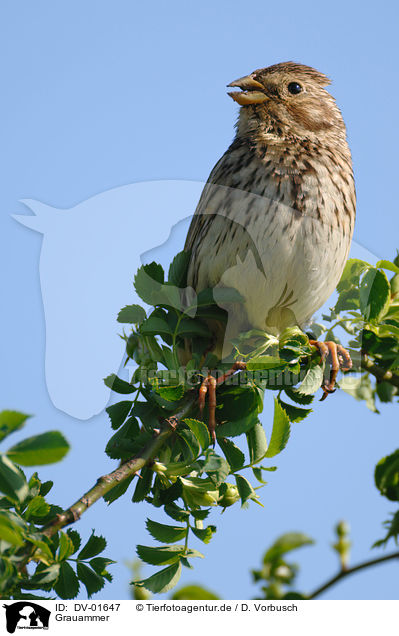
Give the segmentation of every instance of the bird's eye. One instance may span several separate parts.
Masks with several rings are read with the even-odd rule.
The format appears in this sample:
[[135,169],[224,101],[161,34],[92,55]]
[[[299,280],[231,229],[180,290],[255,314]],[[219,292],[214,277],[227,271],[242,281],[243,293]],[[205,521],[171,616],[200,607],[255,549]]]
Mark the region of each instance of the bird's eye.
[[299,83],[295,82],[292,82],[288,84],[288,90],[291,94],[295,95],[300,93],[302,91],[302,87]]

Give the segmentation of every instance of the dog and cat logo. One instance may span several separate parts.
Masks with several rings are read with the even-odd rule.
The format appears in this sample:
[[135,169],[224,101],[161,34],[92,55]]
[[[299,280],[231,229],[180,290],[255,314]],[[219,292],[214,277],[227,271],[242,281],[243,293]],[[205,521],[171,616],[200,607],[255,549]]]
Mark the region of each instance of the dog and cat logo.
[[6,616],[6,628],[8,633],[13,634],[16,629],[48,629],[49,621],[51,612],[45,608],[35,603],[28,601],[20,601],[10,604],[4,605]]

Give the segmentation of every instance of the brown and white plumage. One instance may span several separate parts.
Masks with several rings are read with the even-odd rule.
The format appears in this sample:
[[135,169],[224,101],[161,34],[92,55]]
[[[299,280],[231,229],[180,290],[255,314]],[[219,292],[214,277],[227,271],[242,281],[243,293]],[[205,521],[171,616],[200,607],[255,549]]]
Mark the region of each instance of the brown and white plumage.
[[188,233],[185,249],[192,251],[187,281],[197,292],[207,287],[234,286],[245,298],[245,305],[234,309],[229,316],[229,335],[253,327],[277,334],[292,323],[303,327],[330,296],[340,278],[350,247],[355,216],[355,193],[350,152],[346,139],[345,125],[334,99],[324,88],[330,81],[321,73],[304,65],[288,62],[258,70],[230,85],[244,91],[229,94],[241,105],[235,139],[212,171],[202,194]]

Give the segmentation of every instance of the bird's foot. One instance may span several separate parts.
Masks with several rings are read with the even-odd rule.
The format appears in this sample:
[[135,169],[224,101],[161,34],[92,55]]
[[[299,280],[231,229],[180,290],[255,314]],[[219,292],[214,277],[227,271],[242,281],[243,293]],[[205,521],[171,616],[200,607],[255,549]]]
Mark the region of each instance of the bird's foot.
[[316,347],[320,354],[321,360],[322,362],[327,361],[330,363],[330,376],[328,380],[324,379],[322,386],[323,394],[320,401],[325,400],[328,395],[336,390],[335,387],[336,378],[339,370],[347,371],[352,368],[352,361],[349,353],[343,346],[332,341],[327,341],[323,342],[315,340],[309,340],[310,344]]
[[229,370],[219,377],[217,379],[209,373],[200,386],[198,403],[201,416],[204,410],[206,396],[209,392],[208,406],[209,410],[208,421],[208,428],[212,441],[213,445],[215,445],[216,439],[216,417],[215,415],[217,402],[216,397],[216,388],[237,371],[245,370],[246,366],[246,362],[235,362]]

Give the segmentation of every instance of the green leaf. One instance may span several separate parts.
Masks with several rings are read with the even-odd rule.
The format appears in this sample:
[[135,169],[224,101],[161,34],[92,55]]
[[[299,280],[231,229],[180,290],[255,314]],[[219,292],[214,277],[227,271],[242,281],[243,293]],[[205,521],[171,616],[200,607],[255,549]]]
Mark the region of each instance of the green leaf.
[[387,260],[381,260],[376,263],[375,267],[385,269],[394,272],[395,274],[399,274],[399,267],[397,266],[393,263]]
[[288,397],[292,400],[302,405],[307,405],[311,404],[315,396],[311,395],[306,395],[302,394],[298,391],[290,387],[286,387],[284,390]]
[[[9,558],[1,556],[0,559],[0,586],[1,592],[3,592],[15,582],[17,574],[16,568]],[[3,550],[6,546],[2,546]]]
[[252,486],[247,479],[242,476],[238,474],[235,476],[237,488],[242,502],[242,507],[248,499],[252,499],[256,498],[256,494]]
[[8,410],[0,411],[0,442],[6,437],[13,432],[22,428],[25,422],[25,421],[31,416],[20,412]]
[[308,370],[305,376],[303,381],[298,389],[298,393],[302,395],[312,395],[319,389],[322,384],[323,380],[323,369],[318,363]]
[[132,499],[134,503],[141,501],[143,501],[150,491],[154,474],[153,471],[146,466],[144,466],[141,471],[140,476],[137,481],[135,490]]
[[42,588],[46,584],[52,584],[56,580],[59,575],[60,571],[60,565],[61,564],[57,563],[47,567],[42,567],[40,563],[35,572],[34,576],[30,579],[29,583]]
[[[147,335],[146,338],[145,343],[148,349],[149,354],[151,358],[152,362],[160,362],[164,365],[164,356],[163,351],[160,345],[157,340],[155,335]],[[142,363],[145,369],[146,362]],[[162,335],[162,339],[166,337],[165,335]],[[170,336],[167,337],[171,338]]]
[[174,357],[173,351],[164,345],[163,344],[162,349],[162,350],[164,361],[165,366],[170,370],[174,371],[178,369],[178,365],[176,362],[175,355]]
[[200,445],[203,451],[209,446],[210,442],[210,437],[208,427],[201,421],[195,419],[189,418],[185,418],[184,422],[190,429],[196,438]]
[[201,337],[210,338],[212,334],[211,333],[209,328],[206,324],[201,322],[198,318],[194,319],[184,318],[180,323],[178,327],[177,335],[184,337]]
[[279,402],[281,406],[287,414],[289,418],[290,422],[299,422],[305,419],[313,410],[311,409],[306,409],[300,408],[294,405],[288,404],[283,401],[279,397]]
[[163,543],[172,543],[183,540],[186,536],[187,532],[187,528],[179,526],[171,526],[155,522],[147,518],[146,523],[146,527],[149,532],[153,538]]
[[294,532],[287,533],[279,537],[274,543],[266,552],[263,558],[263,563],[266,563],[280,559],[284,555],[288,552],[307,545],[310,545],[314,543],[313,539],[302,533]]
[[121,309],[117,317],[117,321],[123,324],[140,324],[144,321],[146,317],[146,313],[144,309],[140,306],[136,304],[131,304],[133,305],[128,305]]
[[228,421],[220,425],[216,429],[216,434],[218,439],[221,437],[235,437],[241,435],[242,433],[246,433],[254,427],[258,420],[257,413],[250,412],[249,415],[236,420]]
[[38,476],[37,472],[34,472],[31,476],[28,482],[29,490],[29,494],[31,498],[36,497],[34,496],[39,495],[40,491],[41,483],[38,477]]
[[209,476],[215,486],[219,486],[225,479],[230,472],[230,466],[226,460],[222,457],[216,454],[214,450],[209,449],[206,454],[206,458],[204,463],[202,467],[202,472],[206,472]]
[[92,559],[91,559],[89,563],[96,573],[102,576],[104,576],[106,572],[106,567],[111,564],[115,563],[116,562],[112,560],[104,557],[96,557]]
[[375,479],[376,487],[380,490],[381,494],[391,501],[399,501],[399,450],[396,450],[394,453],[381,459],[376,466],[375,471]]
[[115,374],[111,374],[103,380],[106,386],[115,392],[122,394],[129,394],[134,392],[137,390],[134,386],[127,382],[121,379]]
[[383,381],[376,384],[376,391],[379,398],[381,402],[386,402],[384,403],[392,402],[395,395],[397,394],[396,387],[388,382]]
[[97,573],[90,567],[82,563],[77,563],[77,573],[79,580],[83,583],[86,588],[89,599],[95,593],[101,590],[104,586],[105,582],[104,578]]
[[200,453],[201,449],[196,437],[192,431],[184,429],[177,430],[177,433],[181,439],[182,438],[189,448],[194,458],[196,458]]
[[188,511],[181,508],[172,502],[172,503],[164,505],[164,509],[165,513],[173,519],[179,522],[186,521],[190,514]]
[[337,314],[343,311],[356,310],[359,308],[359,291],[358,287],[351,287],[349,290],[341,292],[339,296],[338,300],[335,306],[334,310]]
[[184,385],[176,385],[174,386],[159,386],[155,389],[157,394],[161,396],[164,399],[171,402],[178,401],[183,397],[184,393]]
[[360,308],[367,320],[374,321],[378,321],[385,313],[389,305],[390,299],[390,286],[386,274],[379,270],[373,268],[368,271],[363,278],[360,285]]
[[67,532],[68,537],[70,538],[73,544],[74,548],[73,553],[77,552],[80,547],[81,543],[81,538],[79,534],[76,530],[68,529]]
[[24,537],[23,532],[21,528],[18,524],[14,522],[10,515],[0,512],[0,540],[4,541],[16,546],[22,546],[24,543]]
[[2,492],[8,497],[9,497],[14,501],[23,501],[28,494],[29,489],[25,478],[21,470],[5,455],[0,455],[0,492]]
[[69,558],[75,551],[74,543],[69,535],[61,531],[60,530],[59,541],[59,548],[58,561],[62,561]]
[[136,291],[142,300],[148,304],[152,305],[156,303],[159,297],[160,289],[164,282],[164,274],[162,266],[154,262],[150,263],[152,264],[145,265],[139,268],[134,279],[134,286]]
[[25,511],[24,515],[26,519],[36,521],[35,517],[44,517],[48,514],[50,510],[50,506],[45,500],[43,496],[37,495],[31,499]]
[[[39,561],[43,564],[47,566],[54,563],[56,547],[55,543],[58,539],[53,540],[52,549],[48,543],[49,539],[46,541],[41,540],[35,537],[42,536],[41,534],[33,535],[32,534],[27,536],[27,540],[31,543],[38,549],[34,551],[34,560]],[[38,567],[44,567],[43,565]]]
[[[143,425],[148,431],[152,433],[153,428],[159,427],[159,423],[158,414],[159,416],[158,408],[155,404],[151,404],[147,402],[136,402],[130,414],[137,416],[141,421]],[[146,399],[149,399],[150,395],[146,393]]]
[[192,477],[187,478],[180,478],[183,486],[183,496],[190,509],[195,509],[201,506],[208,507],[217,505],[219,498],[219,492],[211,478],[203,479]]
[[18,595],[18,599],[21,600],[38,600],[42,601],[47,600],[54,600],[54,597],[51,597],[41,596],[29,593],[25,593],[19,592]]
[[191,528],[191,529],[195,536],[199,539],[206,544],[208,544],[217,530],[216,526],[212,525],[210,525],[203,529],[192,527]]
[[35,551],[35,560],[41,560],[41,562],[46,564],[53,563],[54,559],[54,555],[50,547],[46,542],[36,538],[31,535],[27,537],[27,540],[33,544],[38,550]]
[[96,556],[105,549],[106,545],[106,541],[104,537],[100,536],[96,536],[93,531],[87,542],[78,555],[78,560],[86,560],[95,556]]
[[10,448],[7,452],[7,456],[19,464],[24,466],[41,465],[54,463],[60,461],[66,454],[70,448],[68,443],[62,434],[57,431],[50,431],[48,432],[25,439]]
[[172,595],[171,600],[219,600],[220,598],[206,588],[198,585],[188,585],[181,588]]
[[269,446],[265,455],[266,457],[270,458],[280,453],[285,447],[288,441],[290,433],[290,425],[289,418],[287,414],[276,399],[274,401],[274,416],[272,433]]
[[161,318],[156,316],[150,316],[141,324],[140,329],[140,333],[147,336],[164,335],[168,335],[172,336],[173,332],[171,328],[167,322]]
[[60,566],[58,578],[54,588],[58,596],[62,599],[71,599],[76,597],[79,591],[79,581],[74,571],[67,561],[64,561]]
[[[228,317],[227,311],[218,306],[212,305],[207,306],[201,306],[197,308],[196,316],[199,318],[209,320],[215,320],[222,324],[226,324]],[[204,364],[205,367],[210,365]]]
[[228,303],[245,303],[245,299],[235,288],[229,287],[215,287],[213,290],[213,294],[215,301],[216,305],[222,306]]
[[206,509],[195,509],[190,511],[190,514],[197,520],[202,520],[206,519],[209,515],[210,511],[210,508]]
[[197,296],[197,306],[199,307],[203,306],[216,305],[222,306],[228,303],[244,303],[245,299],[236,289],[228,287],[219,287],[215,288],[208,288],[201,291]]
[[185,548],[183,545],[179,545],[163,547],[154,547],[144,546],[140,544],[136,546],[136,551],[139,558],[146,563],[153,565],[165,565],[177,562],[181,555],[185,554]]
[[171,504],[182,496],[183,489],[181,480],[179,477],[174,484],[168,488],[164,489],[160,491],[160,499],[163,505]]
[[267,483],[263,478],[262,468],[260,467],[252,467],[252,471],[254,475],[257,480],[258,481],[263,484],[267,484]]
[[143,587],[149,591],[155,593],[165,593],[176,585],[181,575],[181,563],[178,562],[160,571],[146,579],[139,581],[135,581],[134,584],[139,587]]
[[258,421],[252,429],[246,434],[249,452],[250,462],[251,464],[255,464],[261,460],[265,455],[268,447],[267,442],[266,435],[262,424]]
[[106,493],[102,498],[109,504],[113,503],[117,499],[123,495],[127,490],[130,484],[134,477],[134,475],[128,477],[119,483]]
[[174,307],[180,310],[181,306],[180,291],[178,287],[170,284],[164,284],[164,275],[162,267],[154,262],[149,265],[145,265],[139,269],[135,277],[134,286],[141,299],[148,304],[155,306],[160,305],[165,305]]
[[54,483],[51,480],[41,483],[40,490],[40,495],[44,497],[49,493],[52,488]]
[[47,515],[38,516],[32,515],[28,520],[39,525],[47,524],[54,519],[54,517],[63,512],[63,508],[56,505],[46,504],[50,506]]
[[256,370],[275,369],[285,368],[288,364],[288,362],[278,357],[266,355],[261,355],[251,359],[247,363],[247,370],[250,371]]
[[218,442],[230,466],[232,471],[236,470],[240,468],[244,465],[245,460],[245,456],[243,452],[230,440],[222,437],[218,438]]
[[[261,410],[261,406],[259,398],[260,396],[258,389],[252,386],[232,386],[230,387],[224,387],[220,394],[220,407],[218,410],[218,416],[221,421],[225,420],[228,422],[235,421],[251,416],[256,417],[256,414]],[[222,436],[228,436],[227,434]]]
[[279,344],[281,348],[292,345],[296,347],[305,346],[309,344],[309,338],[298,326],[285,328],[279,337]]
[[174,258],[169,268],[168,275],[168,282],[173,285],[182,288],[186,287],[187,283],[187,271],[190,259],[190,252],[180,251]]
[[111,425],[114,430],[119,428],[123,423],[127,417],[133,405],[133,401],[122,401],[108,407],[105,409],[109,416],[111,421]]
[[358,259],[349,259],[346,264],[342,275],[340,281],[337,286],[337,291],[341,292],[349,290],[353,286],[357,286],[359,279],[360,275],[371,266],[367,263]]
[[115,459],[125,458],[126,459],[132,455],[132,451],[131,446],[133,442],[140,434],[140,428],[137,419],[132,415],[109,440],[106,446],[105,451],[110,458]]

